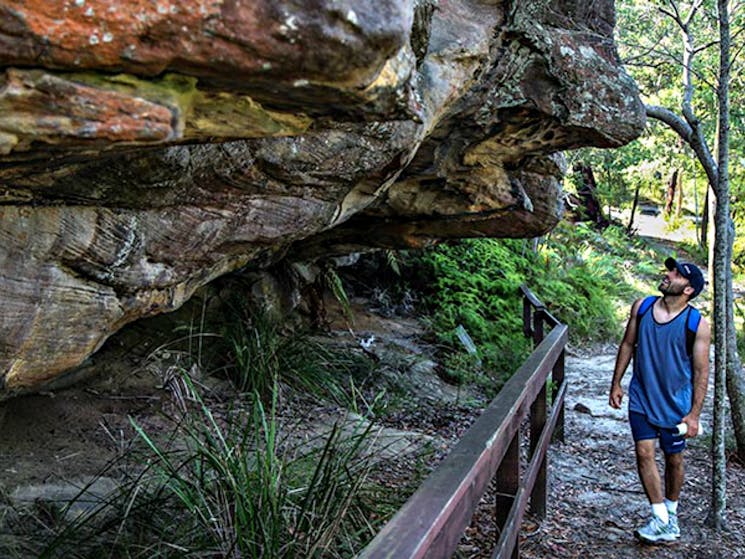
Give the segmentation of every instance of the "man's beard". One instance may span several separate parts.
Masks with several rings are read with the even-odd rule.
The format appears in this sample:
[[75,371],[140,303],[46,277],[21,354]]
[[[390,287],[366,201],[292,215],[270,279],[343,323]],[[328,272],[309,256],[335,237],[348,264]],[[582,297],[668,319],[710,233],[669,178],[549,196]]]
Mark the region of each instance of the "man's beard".
[[669,283],[661,282],[658,287],[659,291],[664,295],[668,295],[677,296],[682,295],[684,291],[686,286],[674,285],[673,283]]

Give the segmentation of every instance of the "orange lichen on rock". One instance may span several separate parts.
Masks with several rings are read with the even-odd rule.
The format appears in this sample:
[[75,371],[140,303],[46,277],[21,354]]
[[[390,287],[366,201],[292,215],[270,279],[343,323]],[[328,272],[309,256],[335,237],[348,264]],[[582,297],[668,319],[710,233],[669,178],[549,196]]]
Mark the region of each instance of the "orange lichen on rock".
[[[223,3],[210,0],[194,0],[188,3],[145,0],[130,0],[125,3],[114,0],[31,1],[8,0],[5,7],[27,34],[45,43],[47,47],[40,54],[40,62],[54,67],[81,68],[121,68],[129,60],[139,65],[144,72],[156,74],[164,70],[174,58],[181,56],[199,57],[204,49],[214,42],[204,26],[211,18],[219,18]],[[251,2],[244,9],[245,17],[258,19]],[[19,52],[19,58],[25,55]]]
[[331,1],[308,7],[289,2],[222,0],[189,0],[185,2],[162,0],[55,0],[6,0],[0,8],[0,65],[40,65],[48,68],[87,69],[122,71],[151,76],[170,70],[197,76],[217,77],[238,83],[252,76],[316,80],[325,82],[352,81],[364,86],[373,80],[384,63],[407,42],[411,13],[408,1],[382,0],[375,10],[365,2],[351,0],[343,10]]
[[86,141],[103,139],[107,142],[162,141],[172,137],[172,113],[167,107],[113,91],[93,87],[34,70],[26,71],[9,69],[0,83],[0,132],[17,137],[20,148],[26,142],[43,140],[48,143],[75,138]]

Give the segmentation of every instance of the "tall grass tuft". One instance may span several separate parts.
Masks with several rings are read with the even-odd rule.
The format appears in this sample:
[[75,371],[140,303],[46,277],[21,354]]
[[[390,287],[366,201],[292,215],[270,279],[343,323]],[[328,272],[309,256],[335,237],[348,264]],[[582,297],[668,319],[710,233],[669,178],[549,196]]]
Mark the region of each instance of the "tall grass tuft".
[[232,412],[219,419],[199,397],[193,403],[193,409],[184,416],[181,426],[183,446],[167,449],[160,446],[135,422],[134,427],[153,455],[152,469],[162,490],[179,502],[187,513],[188,533],[194,536],[174,544],[216,553],[221,557],[312,557],[323,551],[326,556],[335,556],[337,549],[343,549],[342,528],[353,533],[364,527],[357,524],[364,515],[357,508],[357,499],[371,466],[371,458],[363,452],[370,439],[370,425],[346,436],[336,424],[325,440],[301,449],[291,446],[282,448],[277,417],[276,389],[275,395],[268,409],[256,393],[252,399],[250,419],[241,421],[241,414]]
[[260,311],[249,307],[246,303],[239,301],[230,305],[219,340],[212,345],[211,353],[218,356],[212,360],[220,363],[219,369],[229,378],[238,391],[250,394],[258,392],[265,404],[278,383],[341,405],[348,405],[348,392],[345,388],[348,377],[357,372],[363,372],[371,365],[368,361],[346,351],[339,351],[313,338],[308,332],[300,330],[284,332],[282,326]]
[[[284,353],[286,340],[280,335],[278,325],[272,322],[263,314],[250,312],[247,306],[240,303],[226,322],[223,335],[225,343],[225,372],[239,391],[258,394],[266,398],[278,381],[283,359],[289,358]],[[217,351],[224,349],[218,344]]]
[[[119,490],[103,498],[84,514],[66,519],[63,508],[59,514],[42,516],[36,511],[25,515],[13,546],[21,550],[18,557],[143,559],[187,557],[212,558],[233,558],[348,557],[375,532],[367,520],[374,515],[364,489],[373,466],[373,424],[362,420],[338,422],[326,430],[300,437],[287,437],[291,427],[281,428],[276,386],[268,403],[256,393],[243,405],[225,409],[207,404],[190,378],[184,372],[185,404],[173,419],[175,428],[159,436],[131,418],[136,444],[125,456],[127,461]],[[102,476],[112,477],[123,464],[112,464]],[[13,548],[0,542],[0,551],[9,553]]]

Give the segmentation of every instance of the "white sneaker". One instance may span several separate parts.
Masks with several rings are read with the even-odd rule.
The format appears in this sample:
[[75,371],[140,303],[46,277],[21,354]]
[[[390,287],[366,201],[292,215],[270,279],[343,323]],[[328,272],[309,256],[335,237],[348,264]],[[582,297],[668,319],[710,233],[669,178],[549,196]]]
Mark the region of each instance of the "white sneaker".
[[652,516],[651,520],[644,526],[634,532],[636,537],[643,542],[648,543],[669,542],[673,541],[679,537],[679,530],[675,531],[670,522],[664,523],[658,516]]
[[680,538],[680,531],[677,514],[669,513],[669,523],[670,530],[674,537],[676,539]]

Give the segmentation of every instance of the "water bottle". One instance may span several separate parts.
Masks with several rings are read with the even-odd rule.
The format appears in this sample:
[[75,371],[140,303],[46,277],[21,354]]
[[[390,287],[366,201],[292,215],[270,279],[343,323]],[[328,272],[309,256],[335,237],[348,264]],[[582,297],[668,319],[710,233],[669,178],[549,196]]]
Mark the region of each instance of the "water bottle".
[[[680,435],[684,435],[686,434],[688,430],[688,426],[685,422],[681,422],[676,426],[678,434]],[[700,421],[699,423],[698,430],[698,435],[703,435],[703,425]]]

